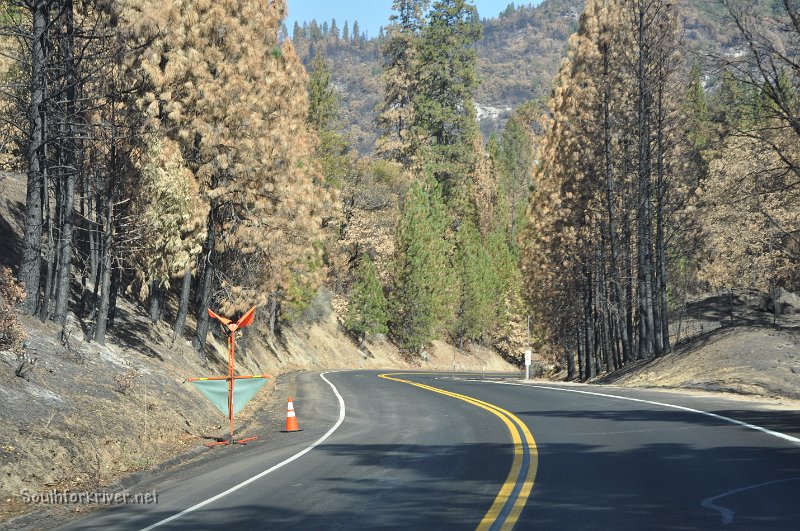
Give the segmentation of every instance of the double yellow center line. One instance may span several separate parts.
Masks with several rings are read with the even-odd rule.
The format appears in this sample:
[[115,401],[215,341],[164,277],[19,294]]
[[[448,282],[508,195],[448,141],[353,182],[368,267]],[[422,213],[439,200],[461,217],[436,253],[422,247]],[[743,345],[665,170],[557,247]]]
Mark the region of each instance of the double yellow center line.
[[475,398],[416,382],[395,377],[405,374],[380,374],[381,378],[407,384],[461,400],[490,412],[501,419],[510,432],[514,448],[514,456],[511,469],[493,503],[478,526],[476,530],[509,530],[514,527],[533,487],[538,465],[538,453],[535,440],[526,425],[515,415],[494,405]]

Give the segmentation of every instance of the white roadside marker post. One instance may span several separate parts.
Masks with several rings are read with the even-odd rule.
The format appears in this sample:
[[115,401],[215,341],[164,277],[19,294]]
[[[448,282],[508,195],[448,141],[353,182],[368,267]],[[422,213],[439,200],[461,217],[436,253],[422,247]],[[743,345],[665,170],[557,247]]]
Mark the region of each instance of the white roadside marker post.
[[528,381],[529,379],[531,360],[532,353],[531,350],[526,350],[524,354],[525,354],[525,380]]

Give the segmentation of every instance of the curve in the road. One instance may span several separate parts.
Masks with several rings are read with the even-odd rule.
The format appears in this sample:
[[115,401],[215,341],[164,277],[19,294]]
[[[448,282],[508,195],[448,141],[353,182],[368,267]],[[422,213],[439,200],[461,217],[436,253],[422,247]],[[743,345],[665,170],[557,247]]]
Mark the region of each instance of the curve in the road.
[[185,515],[195,511],[244,487],[280,468],[298,459],[309,452],[329,438],[339,427],[344,421],[346,414],[345,404],[343,399],[337,388],[324,375],[328,373],[321,373],[320,377],[330,386],[338,400],[339,406],[339,416],[337,421],[332,428],[316,441],[312,444],[296,454],[250,478],[214,496],[196,504],[182,511],[142,529],[141,531],[149,531],[180,518]]
[[538,453],[535,440],[527,426],[520,419],[510,412],[495,405],[469,396],[401,378],[405,374],[379,374],[380,378],[407,384],[464,401],[489,412],[500,418],[509,430],[514,447],[514,457],[511,469],[497,496],[477,528],[478,531],[493,530],[509,530],[514,527],[533,487],[538,465]]

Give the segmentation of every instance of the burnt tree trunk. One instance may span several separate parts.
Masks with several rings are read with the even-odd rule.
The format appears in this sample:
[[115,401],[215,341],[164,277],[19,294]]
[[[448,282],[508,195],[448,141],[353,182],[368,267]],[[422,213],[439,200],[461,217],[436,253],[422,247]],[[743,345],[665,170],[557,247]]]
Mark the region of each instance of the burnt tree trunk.
[[658,113],[659,123],[658,127],[657,164],[656,243],[655,247],[656,263],[656,281],[658,311],[660,319],[659,327],[661,331],[660,342],[658,346],[660,356],[672,352],[669,331],[669,313],[667,295],[666,247],[665,236],[664,202],[666,191],[664,155],[665,155],[664,136],[666,117],[663,100],[664,94],[664,85],[663,81],[659,84],[658,95]]
[[97,309],[95,313],[95,331],[94,340],[101,345],[105,345],[105,338],[108,321],[109,308],[111,299],[112,259],[113,224],[114,208],[114,203],[111,197],[107,197],[105,203],[105,212],[102,220],[104,229],[102,236],[102,244],[100,266],[99,282],[94,291],[99,294],[99,300],[97,303]]
[[637,4],[638,56],[637,76],[638,90],[638,166],[637,177],[638,185],[637,228],[637,317],[639,332],[638,356],[649,360],[655,354],[654,343],[654,318],[653,311],[651,238],[651,155],[650,96],[649,77],[647,73],[649,56],[647,39],[646,2],[638,0]]
[[165,292],[161,286],[159,280],[154,280],[150,282],[149,295],[149,309],[148,314],[151,324],[155,324],[160,320],[164,302]]
[[[51,214],[50,192],[47,171],[45,171],[44,180],[45,185],[42,188],[42,210],[43,228],[47,234],[43,247],[46,263],[43,292],[39,308],[39,318],[43,323],[47,320],[49,312],[50,302],[52,294],[56,264],[55,265],[56,256],[54,244],[55,234],[54,236],[53,218]],[[47,161],[46,147],[44,157]]]
[[32,20],[30,102],[28,110],[29,130],[27,153],[28,168],[22,258],[19,273],[19,280],[24,284],[26,296],[21,305],[22,312],[34,316],[39,305],[41,265],[42,230],[43,226],[42,209],[42,193],[46,186],[45,177],[45,161],[43,156],[45,128],[46,66],[46,36],[48,21],[48,0],[34,0],[29,4]]
[[78,170],[77,166],[76,131],[75,123],[76,117],[76,68],[74,56],[74,33],[73,0],[64,0],[64,22],[65,34],[63,46],[66,86],[65,96],[66,102],[63,178],[61,189],[60,222],[59,236],[57,245],[58,263],[55,298],[54,320],[61,328],[62,337],[65,329],[70,296],[71,270],[73,252],[75,193],[75,189]]
[[184,272],[178,310],[174,329],[173,342],[183,335],[188,309],[190,297],[192,277],[192,270],[191,266],[187,266]]
[[595,374],[595,344],[593,310],[594,299],[593,294],[593,280],[591,270],[588,266],[584,269],[584,274],[586,285],[584,291],[583,325],[585,365],[585,379],[591,379]]
[[115,209],[116,187],[119,174],[122,170],[118,149],[119,135],[116,108],[118,94],[116,86],[112,86],[110,97],[110,152],[108,162],[108,176],[104,190],[103,207],[104,205],[102,239],[100,284],[99,288],[100,296],[96,317],[95,340],[103,346],[109,318],[109,311],[112,307],[112,290],[113,262],[112,257],[115,232]]
[[565,349],[565,354],[567,370],[567,381],[573,380],[575,377],[575,365],[574,360],[573,353],[572,349],[567,346],[566,345]]
[[107,328],[113,328],[117,312],[117,304],[118,298],[122,284],[122,268],[118,261],[112,259],[112,275],[111,279],[109,307],[108,313]]
[[193,340],[193,345],[203,361],[205,361],[205,344],[210,325],[209,316],[207,311],[211,302],[211,295],[213,290],[214,276],[214,247],[216,239],[215,234],[215,217],[217,205],[213,204],[209,213],[207,238],[200,259],[203,266],[198,285],[196,315],[197,323],[195,336]]
[[575,337],[577,348],[577,359],[578,363],[577,372],[577,378],[579,381],[583,381],[585,372],[584,369],[584,350],[583,335],[581,330],[580,321],[579,321],[576,328],[575,333]]
[[280,332],[279,326],[280,306],[280,293],[276,292],[272,292],[269,297],[268,306],[269,313],[268,320],[268,327],[270,334],[275,335]]
[[610,61],[607,43],[602,50],[605,83],[603,97],[603,112],[604,158],[606,178],[606,207],[608,219],[611,282],[613,286],[614,303],[617,307],[616,317],[618,321],[624,359],[628,361],[633,359],[630,338],[626,325],[628,314],[625,301],[620,270],[619,245],[617,233],[617,220],[613,161],[611,148],[610,95],[610,81],[608,77],[610,73]]

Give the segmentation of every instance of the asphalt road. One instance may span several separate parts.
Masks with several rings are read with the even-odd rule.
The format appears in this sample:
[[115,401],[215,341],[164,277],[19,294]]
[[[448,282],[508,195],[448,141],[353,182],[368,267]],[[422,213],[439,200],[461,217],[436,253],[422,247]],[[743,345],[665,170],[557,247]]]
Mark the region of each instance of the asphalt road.
[[210,449],[208,457],[132,488],[131,492],[158,491],[158,504],[117,506],[97,512],[68,526],[75,529],[143,529],[153,525],[165,529],[239,528],[256,529],[502,529],[516,525],[516,529],[710,530],[800,530],[800,414],[764,411],[747,402],[693,397],[677,393],[650,392],[585,386],[524,385],[455,379],[443,374],[404,374],[382,379],[377,372],[356,371],[320,374],[299,375],[295,405],[302,432],[291,434],[270,433],[249,445]]

